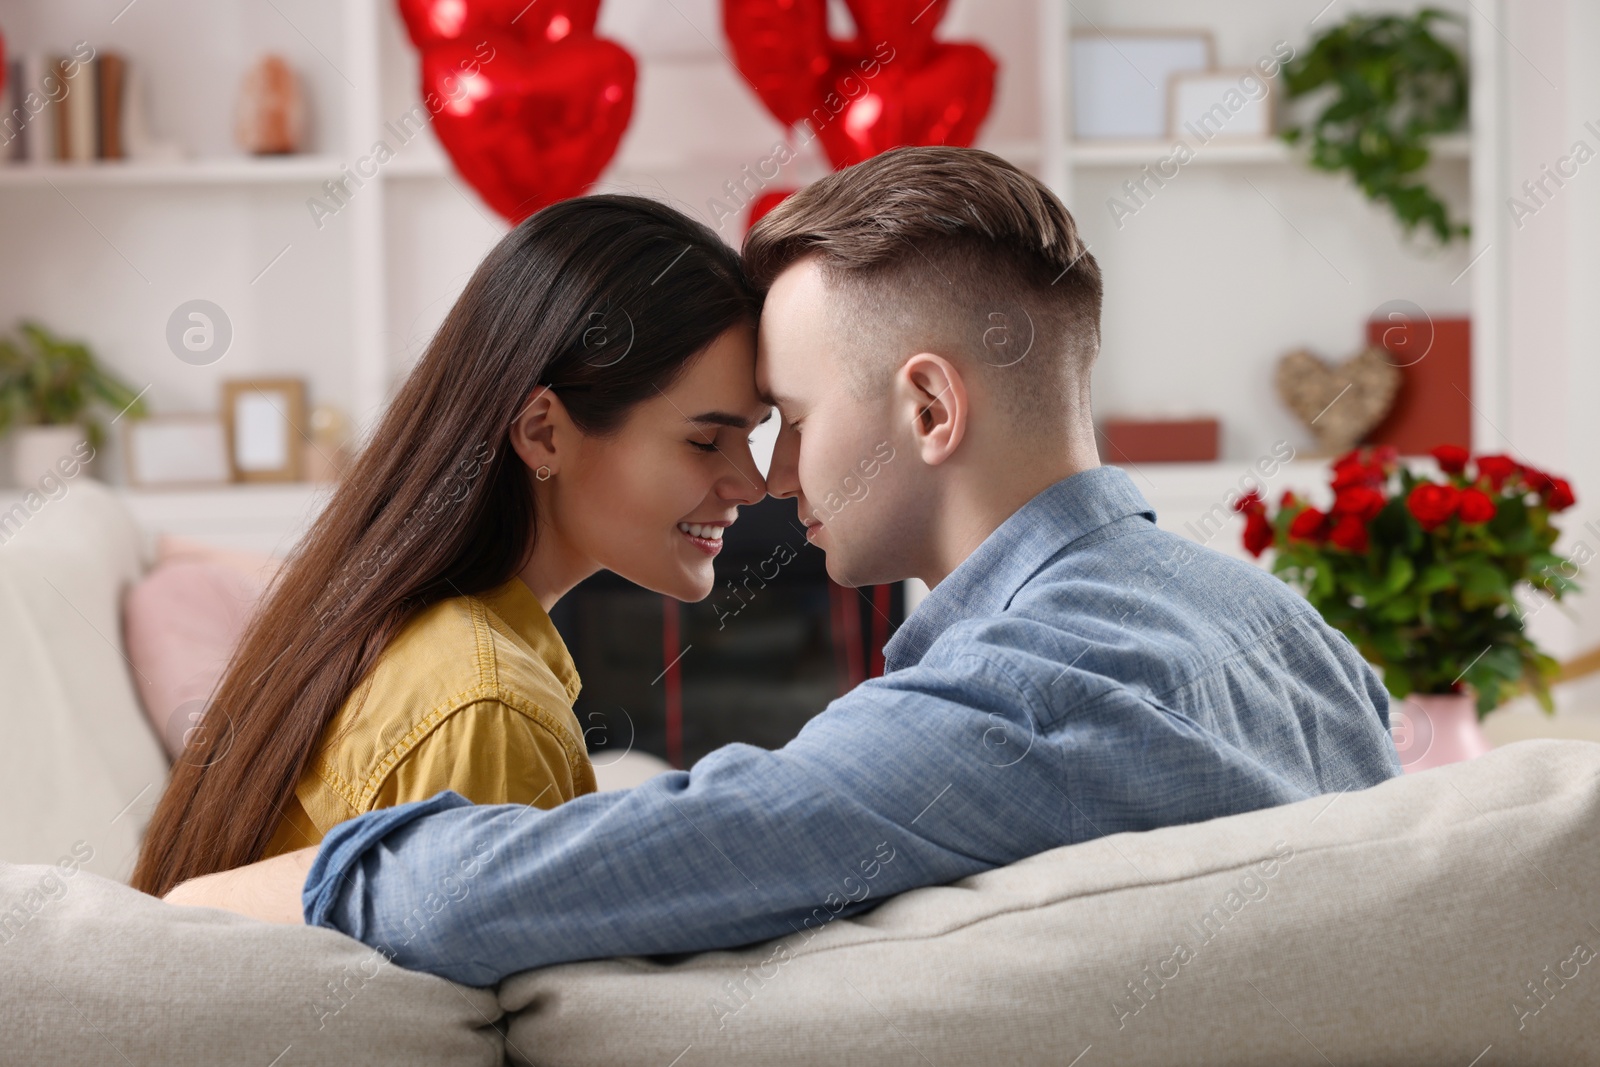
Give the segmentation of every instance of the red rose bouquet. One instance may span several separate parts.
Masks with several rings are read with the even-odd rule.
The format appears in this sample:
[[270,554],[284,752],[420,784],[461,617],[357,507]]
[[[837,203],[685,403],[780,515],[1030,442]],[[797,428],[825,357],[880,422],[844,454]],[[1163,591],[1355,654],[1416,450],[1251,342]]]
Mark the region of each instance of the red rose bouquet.
[[1472,456],[1457,445],[1433,449],[1442,476],[1425,477],[1400,465],[1394,448],[1360,448],[1332,463],[1332,505],[1325,511],[1286,491],[1275,515],[1254,492],[1234,505],[1245,516],[1244,545],[1255,556],[1274,548],[1273,571],[1294,586],[1380,670],[1393,697],[1473,691],[1480,717],[1517,692],[1532,692],[1547,711],[1553,709],[1548,687],[1558,665],[1528,639],[1514,591],[1523,584],[1556,600],[1577,588],[1574,565],[1551,551],[1558,534],[1551,517],[1576,502],[1569,483],[1502,455]]

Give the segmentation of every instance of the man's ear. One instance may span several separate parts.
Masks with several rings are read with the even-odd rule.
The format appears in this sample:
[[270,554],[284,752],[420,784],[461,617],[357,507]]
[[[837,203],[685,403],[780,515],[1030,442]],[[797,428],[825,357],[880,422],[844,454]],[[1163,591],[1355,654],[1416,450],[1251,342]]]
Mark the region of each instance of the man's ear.
[[902,365],[895,378],[896,412],[909,423],[913,440],[923,461],[931,466],[944,462],[953,454],[963,439],[970,408],[967,387],[959,371],[948,359],[925,351],[912,356]]
[[509,435],[511,446],[531,471],[547,466],[552,474],[556,473],[575,433],[576,429],[558,396],[546,386],[539,386],[530,394],[510,427]]

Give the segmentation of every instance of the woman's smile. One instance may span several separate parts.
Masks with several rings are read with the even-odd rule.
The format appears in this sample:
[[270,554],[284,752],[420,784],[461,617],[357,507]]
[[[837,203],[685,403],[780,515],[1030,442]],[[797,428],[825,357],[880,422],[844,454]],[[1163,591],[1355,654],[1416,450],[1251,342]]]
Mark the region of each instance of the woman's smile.
[[732,524],[732,520],[708,523],[678,522],[676,528],[689,542],[709,556],[715,556],[722,548],[723,531]]

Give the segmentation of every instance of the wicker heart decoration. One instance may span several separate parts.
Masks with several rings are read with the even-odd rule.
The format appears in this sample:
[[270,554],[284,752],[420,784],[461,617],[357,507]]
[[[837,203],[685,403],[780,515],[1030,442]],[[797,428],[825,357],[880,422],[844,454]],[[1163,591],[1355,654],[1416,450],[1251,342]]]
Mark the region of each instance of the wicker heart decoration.
[[1332,365],[1305,349],[1290,352],[1277,363],[1276,386],[1282,400],[1307,426],[1317,438],[1319,451],[1327,456],[1347,452],[1380,423],[1393,407],[1403,376],[1382,348],[1371,347],[1345,362]]

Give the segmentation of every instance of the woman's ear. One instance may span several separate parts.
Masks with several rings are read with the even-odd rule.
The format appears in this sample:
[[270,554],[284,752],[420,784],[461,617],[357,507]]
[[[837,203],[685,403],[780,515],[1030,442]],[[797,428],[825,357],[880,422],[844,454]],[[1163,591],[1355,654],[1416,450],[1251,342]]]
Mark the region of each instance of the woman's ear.
[[558,396],[546,386],[540,386],[532,392],[511,425],[509,433],[511,446],[530,470],[548,469],[551,474],[558,472],[563,455],[569,450],[576,429]]
[[912,356],[902,366],[895,377],[896,411],[909,423],[913,440],[923,461],[931,466],[944,462],[953,454],[963,438],[969,412],[968,395],[962,375],[948,359],[925,351]]

